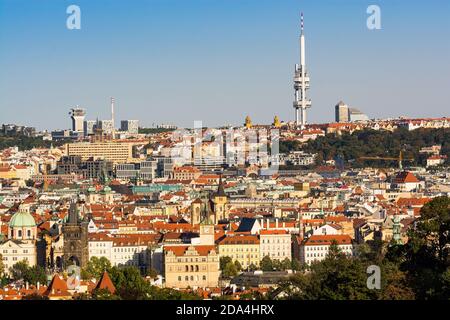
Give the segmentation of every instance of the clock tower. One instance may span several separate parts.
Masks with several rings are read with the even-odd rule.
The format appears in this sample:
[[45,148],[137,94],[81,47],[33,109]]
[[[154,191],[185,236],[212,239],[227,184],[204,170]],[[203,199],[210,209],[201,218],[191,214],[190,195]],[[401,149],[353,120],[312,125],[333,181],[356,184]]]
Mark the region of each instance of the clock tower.
[[206,224],[202,223],[200,225],[200,244],[203,245],[214,245],[215,243],[214,229],[214,225],[205,223]]

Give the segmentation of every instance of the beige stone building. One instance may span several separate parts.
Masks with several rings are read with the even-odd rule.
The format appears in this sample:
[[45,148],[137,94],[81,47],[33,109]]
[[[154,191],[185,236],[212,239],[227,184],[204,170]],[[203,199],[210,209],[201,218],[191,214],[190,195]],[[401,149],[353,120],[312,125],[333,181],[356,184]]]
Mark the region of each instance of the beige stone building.
[[75,155],[80,156],[85,160],[91,157],[95,159],[102,159],[109,160],[115,163],[126,163],[131,161],[133,157],[133,145],[136,143],[130,142],[126,142],[107,141],[103,142],[89,142],[73,143],[69,143],[65,145],[65,152],[67,156]]
[[165,286],[172,288],[217,287],[220,273],[219,266],[219,256],[214,245],[174,245],[164,247],[164,266]]

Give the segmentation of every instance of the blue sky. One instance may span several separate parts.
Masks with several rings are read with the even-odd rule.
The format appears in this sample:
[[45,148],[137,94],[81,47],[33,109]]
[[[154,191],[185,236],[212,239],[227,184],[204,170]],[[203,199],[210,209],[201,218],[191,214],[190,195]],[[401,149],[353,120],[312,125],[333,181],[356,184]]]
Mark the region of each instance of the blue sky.
[[[204,125],[241,124],[247,114],[257,123],[270,123],[276,114],[283,120],[292,120],[294,115],[292,80],[294,65],[299,59],[299,15],[302,10],[305,15],[307,66],[310,74],[312,107],[308,112],[309,122],[333,121],[334,106],[340,99],[376,118],[393,116],[430,117],[449,116],[450,86],[450,2],[446,0],[419,1],[311,0],[14,0],[0,0],[0,123],[19,123],[45,129],[69,128],[70,124],[68,113],[70,106],[79,105],[87,109],[87,119],[109,118],[109,97],[114,96],[116,100],[116,122],[121,119],[139,119],[142,125],[150,126],[154,123],[171,123],[192,127],[195,120],[202,120]],[[366,26],[366,7],[375,3],[381,7],[382,30],[368,30]],[[81,9],[81,30],[67,30],[66,25],[66,7],[76,3]]]

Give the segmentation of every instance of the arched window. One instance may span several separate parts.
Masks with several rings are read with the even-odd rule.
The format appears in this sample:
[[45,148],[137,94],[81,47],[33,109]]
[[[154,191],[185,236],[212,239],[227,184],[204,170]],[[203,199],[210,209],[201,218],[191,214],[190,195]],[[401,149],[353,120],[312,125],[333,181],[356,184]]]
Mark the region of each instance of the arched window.
[[27,230],[27,237],[30,238],[31,238],[31,230]]
[[199,266],[197,264],[195,267],[196,270],[194,271],[198,272],[199,270]]
[[19,238],[22,237],[22,230],[18,230],[18,236]]

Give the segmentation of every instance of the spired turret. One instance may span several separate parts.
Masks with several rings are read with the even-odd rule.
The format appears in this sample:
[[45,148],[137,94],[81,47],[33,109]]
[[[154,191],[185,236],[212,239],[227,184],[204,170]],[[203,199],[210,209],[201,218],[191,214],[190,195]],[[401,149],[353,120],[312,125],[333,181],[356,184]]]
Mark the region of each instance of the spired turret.
[[274,119],[273,126],[277,128],[281,127],[281,123],[278,116],[275,116]]
[[248,129],[252,127],[252,122],[250,117],[248,116],[246,116],[245,120],[245,124],[244,124],[247,129],[248,127]]

